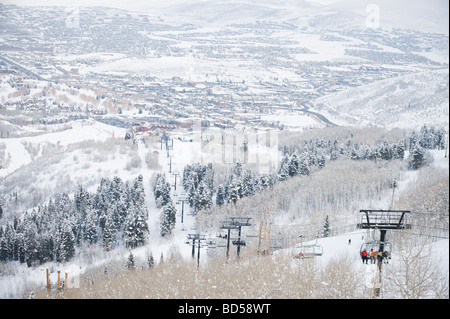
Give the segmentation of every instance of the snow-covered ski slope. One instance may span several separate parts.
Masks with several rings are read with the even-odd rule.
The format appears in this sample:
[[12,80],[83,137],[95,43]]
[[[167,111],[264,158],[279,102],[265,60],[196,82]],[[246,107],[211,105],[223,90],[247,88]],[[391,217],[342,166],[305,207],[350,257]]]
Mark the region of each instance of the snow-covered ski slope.
[[[150,237],[147,245],[133,250],[137,262],[144,264],[147,256],[151,253],[158,264],[161,253],[166,257],[176,252],[186,259],[191,259],[192,247],[186,244],[186,238],[189,233],[197,233],[195,216],[193,216],[188,203],[184,205],[183,223],[181,223],[181,199],[187,197],[181,183],[182,174],[185,165],[199,160],[192,152],[193,146],[191,142],[184,142],[173,136],[174,149],[169,151],[169,158],[164,146],[162,150],[159,143],[145,146],[139,139],[135,152],[141,160],[140,168],[126,169],[127,154],[120,156],[121,149],[110,148],[111,154],[100,159],[90,158],[92,150],[88,152],[80,150],[76,153],[70,149],[70,145],[92,139],[107,140],[112,139],[113,131],[118,143],[124,140],[125,130],[95,122],[88,124],[80,122],[73,123],[71,128],[59,133],[50,133],[32,137],[4,140],[7,144],[6,150],[15,166],[9,168],[9,174],[3,173],[8,178],[14,177],[14,169],[20,171],[32,163],[30,159],[46,158],[49,154],[30,151],[38,145],[60,145],[62,154],[58,162],[44,162],[38,179],[44,181],[42,187],[54,189],[58,186],[57,174],[62,170],[70,172],[68,182],[72,181],[72,186],[76,188],[77,182],[90,181],[95,188],[102,176],[111,177],[110,174],[116,174],[127,180],[135,177],[139,174],[143,174],[147,205],[149,212]],[[6,275],[0,277],[0,298],[21,298],[26,288],[36,286],[45,286],[45,268],[48,267],[54,271],[50,275],[56,277],[56,270],[67,271],[74,277],[85,272],[90,267],[96,266],[101,267],[112,260],[125,260],[130,252],[125,249],[117,249],[94,261],[86,259],[86,255],[77,257],[65,264],[49,263],[32,268],[17,262],[10,263],[5,271]],[[151,177],[160,169],[150,168],[146,165],[145,158],[149,152],[158,154],[159,163],[172,187],[172,199],[176,202],[177,212],[176,225],[172,235],[168,238],[161,238],[159,226],[160,211],[156,207],[150,183]],[[355,263],[355,267],[361,271],[368,271],[368,279],[373,272],[373,267],[361,263],[359,252],[362,243],[369,238],[366,231],[360,230],[326,238],[319,238],[317,243],[323,247],[323,255],[315,258],[318,264],[325,266],[329,261],[345,255]],[[431,249],[434,255],[439,257],[439,268],[448,272],[449,241],[445,239],[431,243]],[[448,169],[448,158],[444,157],[445,150],[434,152],[435,161],[433,165]],[[416,178],[416,172],[408,172],[408,176],[400,182],[396,196]],[[273,252],[277,254],[287,254],[293,257],[298,254],[298,248],[293,247]],[[201,252],[201,263],[208,263],[207,251],[203,248]],[[401,251],[393,250],[391,260],[394,265]],[[76,155],[85,164],[84,168],[76,166],[84,164],[69,161]],[[173,186],[175,177],[170,173],[177,173],[177,190]],[[43,178],[50,172],[57,175],[53,178]],[[23,153],[11,151],[18,148]],[[235,246],[231,252],[235,255]],[[217,250],[226,248],[218,246]],[[250,249],[248,246],[241,249]],[[15,268],[13,272],[10,267]]]

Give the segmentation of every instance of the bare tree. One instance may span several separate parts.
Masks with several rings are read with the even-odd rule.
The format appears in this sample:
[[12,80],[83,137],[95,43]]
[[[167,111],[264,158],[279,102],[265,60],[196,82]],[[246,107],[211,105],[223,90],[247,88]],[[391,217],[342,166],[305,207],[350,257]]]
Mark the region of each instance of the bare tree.
[[408,299],[439,298],[448,298],[448,275],[443,272],[440,267],[440,258],[448,258],[448,256],[439,256],[432,250],[432,246],[425,236],[415,237],[405,235],[395,239],[401,252],[394,258],[398,258],[391,267],[386,267],[386,274],[383,280],[386,292],[384,296]]

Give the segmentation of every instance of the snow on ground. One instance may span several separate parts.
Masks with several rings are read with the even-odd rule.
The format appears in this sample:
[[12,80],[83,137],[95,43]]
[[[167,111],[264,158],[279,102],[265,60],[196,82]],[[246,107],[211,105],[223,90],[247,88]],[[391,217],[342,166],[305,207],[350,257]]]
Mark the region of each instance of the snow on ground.
[[125,134],[125,130],[90,120],[84,120],[80,121],[73,121],[71,125],[66,127],[63,131],[55,132],[28,137],[20,137],[16,138],[2,139],[0,143],[5,144],[5,158],[10,158],[10,165],[0,170],[0,178],[5,177],[22,167],[28,164],[33,160],[32,156],[25,146],[28,144],[38,147],[47,143],[59,146],[66,147],[69,145],[85,141],[103,141],[114,136],[123,138]]
[[448,68],[443,69],[403,75],[393,78],[376,81],[366,85],[348,89],[321,97],[314,101],[314,109],[334,122],[339,124],[371,126],[409,128],[411,123],[416,123],[417,126],[432,123],[436,126],[448,125],[449,108],[448,99],[448,86],[449,72]]
[[[166,259],[174,253],[180,254],[185,259],[191,258],[192,247],[185,243],[187,235],[196,233],[196,221],[187,202],[184,206],[183,224],[181,221],[181,210],[182,204],[179,200],[187,197],[181,185],[183,169],[186,164],[197,162],[199,158],[195,155],[198,145],[194,142],[181,141],[174,134],[173,143],[173,149],[169,149],[169,157],[164,145],[162,149],[159,143],[146,146],[139,139],[137,152],[141,160],[142,165],[139,171],[127,172],[135,177],[136,173],[143,174],[146,197],[146,202],[149,212],[150,237],[148,245],[133,250],[133,254],[140,263],[144,263],[149,254],[153,255],[157,264],[162,253]],[[25,264],[11,263],[3,265],[5,273],[12,274],[0,277],[0,298],[21,298],[24,291],[28,288],[36,286],[45,287],[45,267],[51,270],[51,282],[57,282],[57,270],[61,270],[61,277],[67,271],[69,275],[69,281],[75,279],[93,265],[101,266],[112,260],[125,261],[129,253],[128,249],[117,249],[108,253],[104,253],[103,258],[92,259],[90,251],[84,251],[83,255],[75,257],[72,261],[64,265],[49,263],[33,268],[28,268]],[[44,134],[32,137],[2,140],[6,145],[6,151],[11,157],[13,164],[6,170],[1,171],[3,177],[26,164],[32,160],[22,141],[32,144],[47,143],[59,144],[65,146],[75,143],[93,139],[103,141],[112,137],[113,131],[117,138],[123,138],[125,131],[117,128],[96,122],[87,123],[79,121],[74,123],[70,129],[61,132]],[[147,167],[145,157],[149,151],[158,153],[159,163],[162,169],[166,174],[166,178],[172,185],[172,198],[176,204],[177,211],[176,226],[170,238],[161,238],[159,226],[160,210],[156,208],[156,204],[153,198],[153,191],[149,181],[157,171]],[[367,231],[360,230],[332,237],[318,239],[317,244],[323,248],[323,255],[316,258],[318,264],[324,266],[331,260],[345,256],[354,261],[356,269],[367,272],[367,285],[370,285],[374,267],[363,265],[359,255],[361,245],[368,237]],[[430,244],[434,253],[441,256],[449,256],[449,243],[447,239]],[[435,160],[433,165],[448,169],[448,158],[443,151],[432,151]],[[397,195],[416,177],[415,172],[407,172],[399,183]],[[299,248],[297,243],[297,247],[292,247],[274,253],[283,253],[297,256]],[[439,267],[448,273],[448,258],[442,258]],[[201,263],[207,262],[206,250],[202,249]],[[101,165],[115,165],[113,160],[109,159]],[[178,173],[176,191],[174,188],[175,176],[171,173]],[[393,259],[400,252],[392,252]],[[121,177],[127,179],[125,170]],[[391,201],[384,200],[379,203],[387,203]],[[97,166],[91,166],[94,171]],[[169,145],[173,142],[170,138]]]

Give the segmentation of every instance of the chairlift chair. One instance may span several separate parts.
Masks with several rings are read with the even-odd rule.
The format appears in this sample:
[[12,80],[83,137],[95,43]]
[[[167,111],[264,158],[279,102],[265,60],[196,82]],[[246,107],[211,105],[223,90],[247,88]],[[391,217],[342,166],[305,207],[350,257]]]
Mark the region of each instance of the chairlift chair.
[[390,254],[391,254],[392,248],[392,244],[388,241],[380,242],[382,241],[376,240],[372,240],[374,241],[369,241],[362,244],[360,249],[360,253],[364,250],[365,250],[369,253],[371,250],[378,251],[379,251],[381,245],[383,248],[383,252],[386,251]]
[[232,243],[233,245],[246,246],[246,241],[240,240],[233,240]]
[[323,254],[323,247],[317,243],[318,241],[316,237],[316,240],[314,244],[306,244],[308,245],[301,244],[299,248],[299,252],[298,255],[294,256],[294,258],[312,258],[318,256],[322,256]]

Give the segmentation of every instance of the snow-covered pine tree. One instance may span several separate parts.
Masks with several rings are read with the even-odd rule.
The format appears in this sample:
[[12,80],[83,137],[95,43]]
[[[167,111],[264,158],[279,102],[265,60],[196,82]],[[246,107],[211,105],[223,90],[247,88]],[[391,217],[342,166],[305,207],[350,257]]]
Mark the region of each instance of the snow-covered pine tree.
[[327,237],[331,236],[331,228],[329,220],[329,216],[327,215],[325,219],[324,225],[323,226],[322,235],[323,237]]
[[82,229],[83,227],[83,241],[84,241],[90,245],[95,244],[98,240],[97,226],[98,222],[97,219],[97,215],[95,212],[92,208],[88,208],[86,212],[86,216],[83,222]]
[[408,158],[408,169],[412,170],[416,170],[424,166],[429,164],[431,161],[431,155],[419,144],[421,143],[416,143],[415,147],[413,149]]
[[297,173],[300,175],[309,175],[311,170],[310,167],[308,154],[304,154],[300,160]]
[[41,234],[41,239],[39,247],[39,259],[41,263],[46,263],[44,262],[52,261],[54,258],[54,245],[53,234],[49,233],[45,233],[47,234]]
[[123,235],[123,239],[125,243],[126,247],[135,248],[141,246],[145,243],[148,232],[148,226],[146,221],[144,217],[144,213],[131,204],[128,210],[128,214],[124,226]]
[[323,169],[321,168],[325,167],[325,165],[326,161],[324,156],[322,155],[318,158],[318,162],[317,164],[319,169]]
[[126,269],[130,270],[134,270],[135,268],[135,264],[134,257],[130,249],[130,253],[127,260],[126,265]]
[[154,266],[154,258],[152,253],[150,253],[150,254],[147,258],[147,264],[150,269],[152,269]]
[[290,156],[288,166],[288,173],[290,177],[291,177],[295,176],[299,174],[299,170],[300,162],[299,156],[296,151]]
[[171,234],[171,233],[175,226],[176,220],[176,209],[172,201],[169,201],[163,208],[161,214],[160,229],[160,233],[162,237],[164,237]]
[[252,172],[249,170],[245,170],[242,174],[242,197],[246,197],[254,195],[255,191],[255,181]]
[[75,208],[78,213],[80,220],[83,220],[86,216],[86,212],[88,208],[92,206],[90,195],[83,187],[82,185],[79,185],[77,190],[74,195],[74,202]]
[[[4,234],[0,234],[0,261],[5,262],[9,260],[8,255],[7,239],[5,238]],[[0,229],[4,229],[1,227],[0,225]]]
[[117,229],[120,230],[126,219],[127,213],[127,203],[128,183],[124,184],[122,180],[119,177],[115,176],[110,184],[110,200],[109,207],[113,217],[113,219]]
[[286,155],[285,156],[284,155],[280,164],[280,168],[279,168],[277,177],[279,181],[281,181],[286,180],[289,176],[289,157],[290,156]]
[[69,224],[64,224],[60,229],[58,234],[58,238],[56,247],[56,258],[58,262],[66,262],[75,256],[75,239]]
[[218,205],[219,206],[224,204],[225,202],[225,190],[223,185],[221,183],[218,187],[216,197],[216,205]]
[[140,175],[133,181],[132,187],[130,189],[130,199],[133,203],[135,207],[137,207],[141,208],[145,207],[145,193],[143,183],[143,177],[144,176]]
[[15,238],[15,247],[14,247],[17,254],[16,261],[17,259],[20,263],[24,263],[25,261],[25,237],[23,233],[21,232],[17,232]]
[[109,251],[113,249],[115,244],[115,236],[116,230],[112,217],[107,215],[106,217],[105,224],[103,231],[103,237],[102,235],[103,242],[103,246],[106,251]]
[[239,183],[234,183],[230,185],[229,189],[230,189],[229,193],[229,197],[228,201],[233,203],[234,205],[240,198],[240,194],[241,192]]
[[25,261],[30,268],[38,258],[39,238],[40,237],[38,233],[36,224],[33,220],[26,218],[28,219],[24,219],[24,238],[26,239],[24,243]]
[[164,175],[162,174],[158,174],[156,180],[154,188],[154,194],[158,207],[161,207],[167,204],[170,199],[170,185],[166,180]]
[[136,227],[134,206],[130,206],[128,209],[128,214],[124,223],[123,236],[123,240],[127,248],[136,248],[137,246]]
[[201,210],[206,208],[210,208],[212,205],[212,196],[211,192],[209,188],[203,180],[202,182],[200,182],[197,190],[196,191],[194,195],[194,209],[196,213]]

